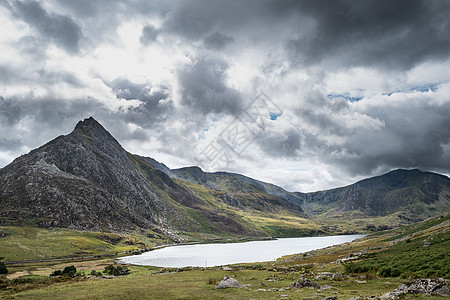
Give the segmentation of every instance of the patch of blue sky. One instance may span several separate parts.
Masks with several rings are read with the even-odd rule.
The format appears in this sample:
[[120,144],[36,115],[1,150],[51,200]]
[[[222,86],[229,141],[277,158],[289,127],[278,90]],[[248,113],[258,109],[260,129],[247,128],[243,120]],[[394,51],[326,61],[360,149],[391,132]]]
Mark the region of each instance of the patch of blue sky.
[[435,92],[437,89],[439,85],[440,84],[425,84],[427,85],[423,85],[411,88],[410,90],[413,91],[423,92],[427,92],[431,90],[433,92]]
[[198,136],[197,140],[204,140],[206,139],[205,134],[206,131],[208,131],[208,129],[203,129],[203,130]]
[[[438,88],[440,84],[436,83],[432,83],[434,84],[429,84],[417,86],[413,87],[406,91],[407,92],[415,92],[413,91],[420,92],[426,92],[430,91],[435,92]],[[399,90],[390,92],[386,93],[381,94],[383,95],[388,96],[394,95],[393,94],[405,92],[405,90]]]
[[281,114],[282,113],[270,112],[269,115],[271,120],[276,120]]
[[357,102],[364,98],[363,97],[359,97],[351,96],[348,94],[328,94],[327,97],[332,100],[338,98],[343,98],[351,102]]

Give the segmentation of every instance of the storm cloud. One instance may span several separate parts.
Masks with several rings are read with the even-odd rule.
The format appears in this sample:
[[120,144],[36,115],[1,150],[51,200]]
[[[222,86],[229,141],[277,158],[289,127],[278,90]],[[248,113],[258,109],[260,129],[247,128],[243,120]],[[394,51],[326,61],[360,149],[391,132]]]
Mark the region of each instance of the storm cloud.
[[16,17],[30,25],[31,29],[43,40],[52,42],[61,47],[67,51],[75,53],[79,51],[82,37],[82,32],[79,26],[69,17],[61,14],[49,13],[43,8],[39,2],[35,1],[14,1],[10,7],[11,10]]
[[[399,0],[395,1],[364,0],[360,1],[265,0],[231,1],[208,0],[144,1],[88,1],[50,0],[16,1],[0,0],[0,52],[0,168],[17,157],[61,134],[69,133],[79,120],[93,115],[131,152],[153,157],[174,168],[197,164],[203,150],[220,139],[223,132],[240,123],[244,135],[253,137],[243,152],[229,149],[232,162],[224,170],[238,172],[281,185],[291,190],[310,191],[348,184],[367,176],[377,175],[396,168],[416,168],[450,174],[450,18],[450,1]],[[263,91],[282,113],[270,114],[270,109],[263,109],[258,117],[267,119],[261,125],[248,115],[249,106]]]

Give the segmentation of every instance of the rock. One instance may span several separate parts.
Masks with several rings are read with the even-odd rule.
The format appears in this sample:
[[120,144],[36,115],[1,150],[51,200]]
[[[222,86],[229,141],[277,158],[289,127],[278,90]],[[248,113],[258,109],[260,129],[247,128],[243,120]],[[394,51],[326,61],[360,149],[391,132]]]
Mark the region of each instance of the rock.
[[316,289],[320,289],[320,285],[308,279],[303,279],[302,281],[298,280],[297,280],[289,287],[292,288],[296,288],[311,287]]
[[335,296],[329,296],[331,297],[326,297],[321,300],[335,300],[339,299]]
[[325,290],[333,288],[331,285],[324,285],[320,288],[319,292],[321,292]]
[[234,288],[245,288],[244,286],[239,283],[236,279],[231,278],[225,275],[221,282],[215,287],[215,289]]
[[339,273],[334,273],[331,279],[335,281],[341,281],[343,279],[343,275]]
[[446,296],[450,296],[450,290],[446,282],[442,279],[418,279],[418,280],[405,283],[402,284],[393,291],[385,294],[380,297],[382,299],[395,299],[402,295],[410,293],[411,294],[424,294],[429,296],[434,295]]
[[322,272],[318,273],[315,277],[316,280],[331,279],[334,274],[335,273],[327,272]]
[[259,288],[261,289],[256,289],[256,291],[268,291],[265,289]]
[[221,270],[226,271],[233,271],[233,269],[227,266],[225,266],[221,268],[223,269]]
[[356,280],[356,283],[363,284],[367,283],[367,281],[362,281]]
[[279,279],[274,277],[269,277],[265,279],[265,280],[273,282],[275,281],[279,281]]
[[389,292],[391,293],[386,293],[381,296],[380,295],[380,299],[387,299],[389,300],[396,299],[400,296],[404,294],[403,293],[395,292]]

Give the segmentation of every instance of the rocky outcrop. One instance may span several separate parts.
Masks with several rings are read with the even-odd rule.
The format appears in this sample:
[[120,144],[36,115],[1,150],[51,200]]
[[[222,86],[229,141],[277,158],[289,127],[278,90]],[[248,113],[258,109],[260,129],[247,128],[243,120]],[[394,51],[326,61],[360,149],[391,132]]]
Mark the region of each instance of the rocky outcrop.
[[401,296],[407,294],[424,294],[428,296],[434,295],[445,296],[450,296],[450,290],[447,284],[443,279],[421,279],[412,281],[402,284],[393,291],[385,294],[380,297],[380,299],[396,299]]

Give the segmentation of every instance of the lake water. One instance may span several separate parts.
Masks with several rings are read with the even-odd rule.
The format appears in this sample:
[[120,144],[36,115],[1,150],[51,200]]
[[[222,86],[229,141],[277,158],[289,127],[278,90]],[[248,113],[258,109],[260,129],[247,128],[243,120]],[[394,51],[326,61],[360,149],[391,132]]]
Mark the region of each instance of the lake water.
[[140,265],[167,267],[208,267],[225,265],[229,264],[271,261],[275,260],[281,256],[300,253],[327,247],[352,241],[356,239],[364,237],[364,235],[341,235],[337,236],[313,237],[291,238],[280,238],[275,240],[261,241],[255,241],[240,243],[214,244],[202,244],[173,246],[151,251],[138,255],[128,256],[120,259],[125,263]]

